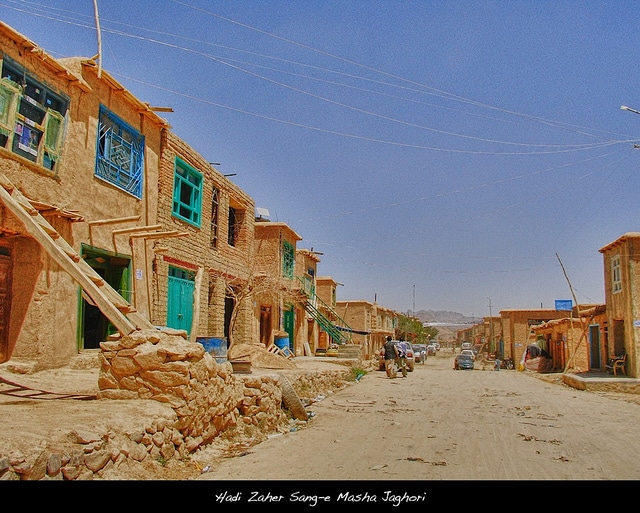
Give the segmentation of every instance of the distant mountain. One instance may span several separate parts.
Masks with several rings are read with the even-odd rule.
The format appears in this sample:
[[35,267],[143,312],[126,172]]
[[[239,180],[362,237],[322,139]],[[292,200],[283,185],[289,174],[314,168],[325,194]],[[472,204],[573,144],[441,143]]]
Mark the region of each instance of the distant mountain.
[[445,343],[456,340],[456,332],[464,328],[464,324],[471,326],[476,322],[478,322],[482,319],[469,317],[457,312],[446,311],[420,310],[413,313],[413,315],[423,322],[444,323],[451,323],[451,326],[442,325],[434,326],[438,331],[438,340]]
[[413,313],[413,315],[423,322],[440,322],[463,323],[468,323],[477,322],[481,319],[477,318],[468,317],[458,312],[446,311],[420,310]]

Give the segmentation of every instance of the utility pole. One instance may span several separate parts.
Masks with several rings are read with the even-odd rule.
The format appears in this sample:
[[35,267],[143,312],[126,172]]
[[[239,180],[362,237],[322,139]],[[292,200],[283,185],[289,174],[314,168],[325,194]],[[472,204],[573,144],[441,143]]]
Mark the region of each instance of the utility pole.
[[99,18],[98,5],[97,0],[94,0],[94,13],[96,25],[98,52],[97,56],[98,60],[98,73],[97,75],[100,79],[102,75],[102,44],[100,22]]
[[488,308],[489,306],[490,319],[489,317],[490,327],[490,336],[489,351],[491,351],[493,347],[493,326],[492,311],[492,307],[491,298],[487,297],[486,298],[488,299],[489,303]]
[[412,315],[415,316],[415,283],[413,286],[413,308]]

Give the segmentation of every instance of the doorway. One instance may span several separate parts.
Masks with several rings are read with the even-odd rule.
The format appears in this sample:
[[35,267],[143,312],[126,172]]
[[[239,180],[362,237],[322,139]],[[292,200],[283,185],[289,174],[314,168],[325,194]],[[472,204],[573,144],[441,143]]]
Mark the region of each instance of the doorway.
[[229,338],[231,320],[232,314],[236,303],[234,297],[228,294],[225,298],[224,324],[224,335],[227,341],[227,347],[229,344],[230,336]]
[[272,329],[271,307],[266,305],[261,305],[260,310],[260,341],[265,347],[269,346]]
[[[111,253],[94,249],[83,248],[82,254],[84,261],[127,301],[130,301],[130,258],[118,256]],[[79,327],[80,335],[80,349],[98,349],[101,341],[106,341],[108,336],[118,331],[99,308],[93,302],[87,294],[82,293],[80,306],[81,310],[81,323]]]
[[0,246],[0,363],[10,360],[9,359],[8,335],[9,331],[9,322],[11,307],[12,259],[9,248]]
[[589,325],[589,339],[590,361],[590,369],[602,369],[602,361],[600,349],[601,346],[600,341],[600,325]]

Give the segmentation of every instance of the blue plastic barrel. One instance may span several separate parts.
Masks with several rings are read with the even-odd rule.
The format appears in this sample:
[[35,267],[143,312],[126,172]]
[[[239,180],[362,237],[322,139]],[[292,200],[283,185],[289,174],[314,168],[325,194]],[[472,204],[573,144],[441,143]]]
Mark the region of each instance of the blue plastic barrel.
[[211,337],[197,337],[196,340],[198,343],[202,344],[206,352],[208,352],[211,356],[215,357],[217,363],[225,363],[227,360],[227,342],[226,337],[219,338]]
[[290,349],[289,341],[289,337],[287,336],[278,336],[280,337],[275,337],[274,340],[275,345],[279,348],[284,352],[286,356],[292,355],[292,353]]

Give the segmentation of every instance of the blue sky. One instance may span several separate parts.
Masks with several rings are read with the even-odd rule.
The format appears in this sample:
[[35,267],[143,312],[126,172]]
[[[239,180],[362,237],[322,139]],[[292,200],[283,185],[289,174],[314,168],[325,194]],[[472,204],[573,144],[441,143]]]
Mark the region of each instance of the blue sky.
[[[224,0],[213,2],[205,0],[97,0],[103,67],[140,99],[155,106],[172,106],[174,113],[161,113],[179,135],[255,199],[256,206],[268,209],[271,220],[288,223],[303,239],[299,245],[322,253],[317,273],[339,281],[338,300],[366,299],[401,312],[446,309],[478,318],[508,308],[553,308],[556,299],[574,299],[581,303],[604,303],[604,270],[599,249],[628,231],[640,231],[639,170],[640,115],[620,109],[622,104],[640,110],[640,38],[637,1],[582,1]],[[99,50],[93,1],[0,0],[0,18],[56,57],[96,55]]]

